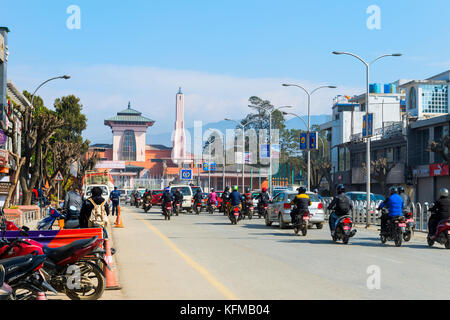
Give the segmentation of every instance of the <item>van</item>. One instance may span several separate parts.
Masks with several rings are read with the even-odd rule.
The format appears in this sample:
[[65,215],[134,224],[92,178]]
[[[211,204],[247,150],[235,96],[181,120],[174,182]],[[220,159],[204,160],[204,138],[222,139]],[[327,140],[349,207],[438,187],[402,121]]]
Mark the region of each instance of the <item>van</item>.
[[174,185],[170,187],[171,194],[175,194],[176,189],[180,189],[180,191],[183,195],[183,199],[182,208],[190,213],[193,209],[193,191],[189,185]]

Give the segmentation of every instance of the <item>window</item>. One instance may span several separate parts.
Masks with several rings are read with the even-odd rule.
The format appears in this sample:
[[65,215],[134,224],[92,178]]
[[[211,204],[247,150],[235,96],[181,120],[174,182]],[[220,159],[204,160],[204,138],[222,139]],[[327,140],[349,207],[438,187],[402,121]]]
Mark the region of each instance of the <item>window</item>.
[[427,113],[448,113],[448,85],[424,85],[420,88],[422,88],[422,112]]
[[122,160],[127,161],[136,161],[136,143],[134,131],[130,130],[126,130],[123,137]]
[[409,95],[409,102],[408,109],[416,109],[417,107],[416,89],[413,86],[410,90]]

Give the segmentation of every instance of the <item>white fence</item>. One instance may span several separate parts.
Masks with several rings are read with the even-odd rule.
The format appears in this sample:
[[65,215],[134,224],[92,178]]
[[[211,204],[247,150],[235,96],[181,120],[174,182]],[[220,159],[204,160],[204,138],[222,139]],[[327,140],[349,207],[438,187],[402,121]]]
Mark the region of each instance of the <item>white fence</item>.
[[[429,210],[429,206],[418,203],[411,203],[409,207],[408,206],[409,212],[413,212],[413,217],[415,221],[415,230],[419,231],[428,232],[428,219],[430,215]],[[367,224],[366,209],[367,204],[366,201],[352,201],[353,207],[351,214],[353,222],[357,224]],[[375,209],[380,205],[381,201],[371,202],[371,208],[373,212],[369,216],[369,225],[380,225],[381,221],[380,220],[381,212]],[[327,209],[332,199],[328,198],[323,200],[323,203],[326,216],[327,220],[329,215],[331,212]]]

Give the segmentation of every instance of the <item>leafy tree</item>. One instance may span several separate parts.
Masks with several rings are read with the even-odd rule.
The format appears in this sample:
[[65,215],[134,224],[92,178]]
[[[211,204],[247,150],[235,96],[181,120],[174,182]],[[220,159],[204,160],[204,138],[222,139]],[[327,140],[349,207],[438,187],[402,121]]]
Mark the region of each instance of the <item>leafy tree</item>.
[[[388,162],[386,158],[383,157],[376,160],[373,160],[369,163],[371,163],[371,177],[377,181],[380,185],[383,193],[384,195],[386,192],[386,184],[387,178],[391,170],[395,167],[396,163],[392,162]],[[363,170],[364,174],[367,174],[367,169],[365,161],[362,165]]]

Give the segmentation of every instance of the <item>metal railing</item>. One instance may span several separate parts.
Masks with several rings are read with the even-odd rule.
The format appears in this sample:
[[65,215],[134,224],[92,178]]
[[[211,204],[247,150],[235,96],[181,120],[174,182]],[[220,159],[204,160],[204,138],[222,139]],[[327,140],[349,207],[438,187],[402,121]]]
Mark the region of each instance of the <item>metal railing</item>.
[[[403,134],[403,126],[402,122],[395,122],[385,126],[384,127],[375,129],[372,136],[372,139],[377,140],[377,138],[389,138],[394,136],[398,136]],[[354,142],[360,141],[363,140],[362,132],[351,135],[350,140]]]
[[[415,223],[415,231],[428,232],[428,219],[430,215],[429,208],[428,204],[415,203],[417,204],[411,203],[408,207],[408,211],[412,212]],[[366,212],[366,208],[367,204],[366,201],[352,201],[353,209],[350,213],[351,218],[355,224],[367,224]],[[376,203],[371,202],[371,208],[373,213],[369,215],[369,225],[375,225],[380,226],[381,222],[380,218],[382,213],[376,209],[380,205],[381,201],[374,202]],[[326,218],[328,221],[328,218],[331,213],[328,209],[331,199],[323,199],[323,204]]]

